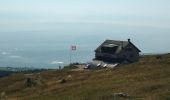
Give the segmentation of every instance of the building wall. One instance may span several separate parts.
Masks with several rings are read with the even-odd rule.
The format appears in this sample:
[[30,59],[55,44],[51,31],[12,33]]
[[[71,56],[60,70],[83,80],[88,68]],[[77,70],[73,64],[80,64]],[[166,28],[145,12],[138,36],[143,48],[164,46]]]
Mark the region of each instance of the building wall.
[[112,60],[116,58],[114,55],[102,53],[96,53],[95,58],[98,60],[107,61],[112,62]]
[[122,52],[119,54],[119,58],[126,59],[131,62],[135,62],[139,60],[139,51],[131,44],[127,44],[129,45],[125,47],[127,48],[123,48]]

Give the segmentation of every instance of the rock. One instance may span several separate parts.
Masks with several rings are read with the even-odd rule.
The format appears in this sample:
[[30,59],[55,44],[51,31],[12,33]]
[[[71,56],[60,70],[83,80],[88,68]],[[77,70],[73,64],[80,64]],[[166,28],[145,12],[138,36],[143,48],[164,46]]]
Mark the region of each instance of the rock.
[[72,80],[73,76],[72,78],[72,75],[68,75],[66,79],[68,80]]
[[156,55],[156,59],[162,59],[164,57],[162,55],[158,55],[157,57]]
[[41,77],[36,77],[38,78],[32,77],[28,77],[27,76],[26,81],[25,83],[27,87],[33,87],[39,85],[39,86],[43,85],[44,82],[43,82]]
[[2,92],[0,95],[0,100],[7,100],[7,97],[5,92]]
[[30,77],[29,77],[27,78],[26,79],[26,85],[27,87],[31,87],[36,85],[36,83],[34,79]]
[[72,75],[68,75],[68,78],[72,78]]
[[120,97],[129,98],[130,96],[128,94],[124,93],[113,93],[112,96],[115,97]]
[[60,81],[59,79],[59,83],[64,84],[62,83],[66,83],[66,80],[65,79],[61,79]]

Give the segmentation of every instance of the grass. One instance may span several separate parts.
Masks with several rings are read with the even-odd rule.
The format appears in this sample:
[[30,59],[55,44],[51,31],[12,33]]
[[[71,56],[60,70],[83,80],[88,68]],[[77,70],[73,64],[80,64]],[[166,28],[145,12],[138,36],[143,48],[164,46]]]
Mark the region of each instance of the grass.
[[[10,75],[9,77],[0,78],[0,93],[5,91],[9,100],[66,100],[170,100],[170,55],[164,55],[162,59],[157,59],[153,56],[142,57],[139,62],[132,64],[126,65],[122,65],[113,69],[94,70],[90,71],[79,71],[59,70],[55,70],[38,73],[30,74],[22,74],[22,73]],[[41,80],[42,84],[39,84],[33,87],[28,87],[25,85],[27,77],[32,77]],[[113,97],[113,93],[118,93],[123,92],[131,96],[129,97]],[[62,84],[58,81],[65,78],[66,82]]]
[[0,71],[7,71],[9,70],[5,67],[0,67]]

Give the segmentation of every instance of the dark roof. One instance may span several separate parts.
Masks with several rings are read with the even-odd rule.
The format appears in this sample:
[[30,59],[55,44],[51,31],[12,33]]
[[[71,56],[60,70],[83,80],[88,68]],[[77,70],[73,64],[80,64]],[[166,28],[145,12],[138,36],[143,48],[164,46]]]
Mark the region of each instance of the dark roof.
[[102,46],[107,47],[116,47],[120,45],[112,44],[106,44]]
[[121,52],[123,46],[124,49],[129,43],[133,45],[139,52],[141,52],[134,44],[128,41],[124,41],[110,40],[106,40],[94,51],[96,52],[100,52],[101,48],[101,47],[105,46],[109,47],[110,46],[118,46],[118,47],[115,53],[117,53]]

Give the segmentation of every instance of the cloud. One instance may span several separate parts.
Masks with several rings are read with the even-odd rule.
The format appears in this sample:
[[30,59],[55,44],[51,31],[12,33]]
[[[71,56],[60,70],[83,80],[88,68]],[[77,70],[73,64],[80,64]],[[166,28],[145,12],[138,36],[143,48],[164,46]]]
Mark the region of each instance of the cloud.
[[12,55],[8,57],[16,59],[23,58],[21,56],[13,55]]
[[0,53],[3,55],[9,55],[11,53],[7,52],[4,51]]
[[65,62],[61,62],[56,60],[57,61],[53,61],[49,64],[63,64]]

